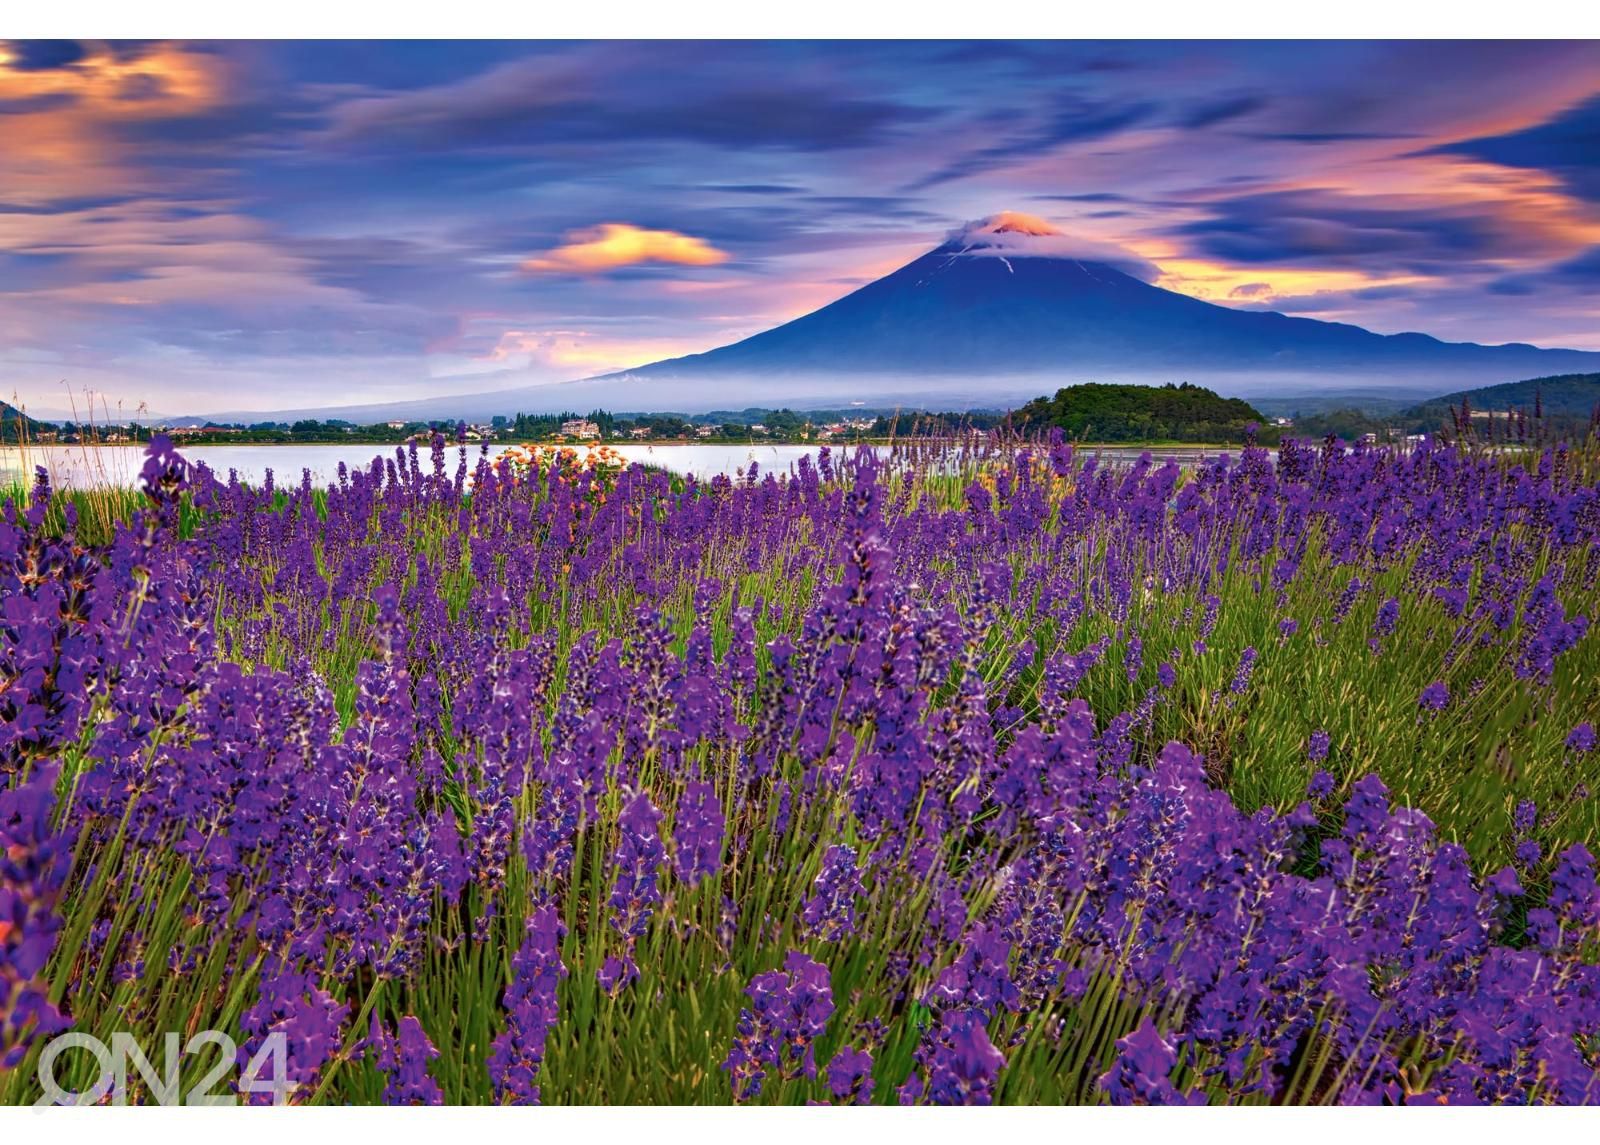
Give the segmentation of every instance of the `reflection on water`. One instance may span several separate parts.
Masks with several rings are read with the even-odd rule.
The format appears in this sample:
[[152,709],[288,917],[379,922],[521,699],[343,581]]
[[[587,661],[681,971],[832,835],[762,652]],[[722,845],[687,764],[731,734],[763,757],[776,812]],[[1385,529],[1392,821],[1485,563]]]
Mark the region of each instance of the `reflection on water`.
[[[314,485],[335,482],[340,462],[353,469],[367,466],[375,456],[392,457],[396,447],[364,444],[265,445],[199,444],[180,446],[181,452],[192,462],[203,462],[225,481],[233,470],[242,482],[260,483],[271,469],[278,484],[298,484],[304,471],[309,469]],[[25,455],[17,448],[0,448],[0,485],[30,479],[33,466],[44,465],[56,486],[134,485],[143,462],[143,446],[103,445],[91,447],[65,446],[30,447]],[[629,462],[640,462],[704,480],[719,474],[732,476],[756,463],[762,472],[786,472],[804,455],[816,453],[821,446],[794,444],[626,444],[609,447]],[[1159,460],[1170,458],[1187,465],[1228,451],[1221,449],[1190,448],[1152,451]],[[1096,453],[1109,460],[1131,461],[1144,452],[1135,448],[1107,447],[1079,451]],[[446,451],[447,465],[452,473],[460,455],[452,444]],[[467,449],[468,465],[475,465],[480,448],[475,445]],[[508,447],[490,446],[491,459]],[[428,464],[428,450],[418,450],[425,469]]]

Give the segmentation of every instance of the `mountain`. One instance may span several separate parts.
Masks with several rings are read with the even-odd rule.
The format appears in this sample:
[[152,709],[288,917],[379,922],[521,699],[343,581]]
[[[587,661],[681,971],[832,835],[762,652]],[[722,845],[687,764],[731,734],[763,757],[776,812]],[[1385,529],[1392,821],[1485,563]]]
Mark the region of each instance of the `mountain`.
[[962,228],[929,254],[813,313],[731,345],[613,375],[650,383],[696,379],[708,385],[788,378],[800,384],[851,378],[870,388],[888,379],[912,379],[928,390],[943,390],[951,380],[982,378],[986,389],[1040,391],[1023,379],[1125,381],[1203,379],[1236,393],[1277,390],[1289,381],[1323,386],[1375,385],[1418,393],[1569,369],[1600,369],[1600,353],[1444,342],[1424,334],[1379,335],[1356,326],[1222,306],[1154,286],[1104,254],[1095,258],[1043,220],[1007,212]]
[[1355,326],[1218,305],[1152,285],[1153,266],[1070,238],[1043,220],[1010,211],[960,227],[934,251],[816,311],[731,345],[588,380],[359,407],[281,411],[277,417],[348,417],[354,420],[452,418],[579,409],[704,411],[733,404],[812,408],[857,403],[953,409],[1015,405],[1074,383],[1202,383],[1231,396],[1283,397],[1297,390],[1348,391],[1412,401],[1448,390],[1555,373],[1600,371],[1600,353],[1441,341],[1422,333],[1380,335]]

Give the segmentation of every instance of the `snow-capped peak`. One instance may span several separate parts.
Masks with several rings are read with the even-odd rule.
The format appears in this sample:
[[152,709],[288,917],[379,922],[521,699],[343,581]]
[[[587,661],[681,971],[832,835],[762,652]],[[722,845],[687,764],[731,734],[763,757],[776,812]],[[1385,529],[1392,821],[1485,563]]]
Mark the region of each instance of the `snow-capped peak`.
[[1016,211],[1003,211],[952,230],[936,253],[948,257],[964,256],[1001,258],[1007,260],[1007,269],[1012,269],[1009,259],[1049,258],[1105,265],[1146,282],[1153,282],[1159,275],[1159,268],[1138,254],[1116,244],[1072,234],[1039,217]]

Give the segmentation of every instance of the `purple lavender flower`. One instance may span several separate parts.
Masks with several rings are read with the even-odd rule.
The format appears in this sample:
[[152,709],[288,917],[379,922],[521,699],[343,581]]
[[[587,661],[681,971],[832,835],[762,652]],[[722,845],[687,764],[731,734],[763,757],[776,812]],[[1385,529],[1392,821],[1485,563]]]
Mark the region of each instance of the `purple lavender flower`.
[[50,825],[56,770],[44,766],[25,784],[0,792],[0,1072],[17,1067],[35,1041],[69,1028],[70,1020],[49,1001],[48,985],[41,976],[57,942],[63,923],[58,911],[71,851]]
[[374,1013],[367,1045],[375,1052],[377,1069],[385,1075],[386,1083],[382,1099],[386,1105],[440,1105],[444,1103],[442,1090],[428,1072],[428,1064],[440,1055],[416,1018],[410,1015],[399,1018],[395,1035],[390,1035]]
[[741,1010],[737,1034],[722,1068],[729,1073],[735,1101],[745,1101],[759,1095],[770,1070],[787,1079],[817,1077],[814,1041],[823,1034],[834,1006],[827,968],[800,952],[790,952],[782,970],[755,975],[745,991],[752,1004]]
[[1099,1085],[1114,1105],[1199,1105],[1207,1103],[1203,1094],[1179,1091],[1171,1084],[1170,1075],[1176,1063],[1176,1054],[1171,1043],[1163,1037],[1147,1016],[1136,1030],[1116,1042],[1119,1054],[1110,1071],[1100,1076]]
[[1397,598],[1389,597],[1380,605],[1374,621],[1373,634],[1379,637],[1391,634],[1397,625],[1400,613],[1400,603]]
[[1525,836],[1532,832],[1537,822],[1537,804],[1531,800],[1521,800],[1516,805],[1513,815],[1513,827],[1519,835]]
[[1246,647],[1241,654],[1240,660],[1230,684],[1230,692],[1236,695],[1244,693],[1248,688],[1253,668],[1258,655],[1255,647]]
[[527,921],[525,938],[512,963],[513,979],[505,992],[506,1025],[492,1044],[488,1067],[496,1095],[502,1103],[537,1104],[541,1098],[537,1077],[543,1059],[547,1033],[559,1018],[558,987],[568,972],[560,957],[560,943],[567,932],[554,905],[538,907]]
[[1313,731],[1308,740],[1306,752],[1308,760],[1313,763],[1321,763],[1327,759],[1331,745],[1331,736],[1326,730],[1320,728]]
[[1524,890],[1515,870],[1510,867],[1504,867],[1486,880],[1486,885],[1492,893],[1504,898],[1513,898],[1523,894]]
[[615,955],[608,956],[596,972],[597,981],[602,991],[611,997],[616,997],[639,978],[639,969],[630,951],[621,956]]
[[1596,733],[1592,722],[1586,721],[1575,726],[1569,734],[1566,741],[1566,750],[1577,753],[1586,753],[1594,749],[1596,741]]
[[830,941],[855,932],[855,899],[866,892],[858,869],[855,849],[846,845],[835,845],[825,853],[820,871],[812,885],[812,894],[803,904],[802,917],[812,935],[824,941]]
[[1341,594],[1336,604],[1332,617],[1333,623],[1340,624],[1348,615],[1356,600],[1364,587],[1359,577],[1352,577]]
[[1435,681],[1424,688],[1419,697],[1418,704],[1424,711],[1437,712],[1442,710],[1449,704],[1450,696],[1447,686],[1441,681]]
[[1001,1009],[1015,1010],[1020,1007],[1020,990],[1011,977],[1009,968],[1012,946],[998,927],[979,926],[968,935],[958,958],[942,972],[926,999],[929,1005],[939,1009],[973,1009],[988,1020]]
[[162,433],[151,438],[145,452],[146,459],[141,471],[141,482],[143,490],[150,499],[158,504],[166,505],[175,503],[184,491],[189,488],[191,468],[186,460],[176,451],[170,438]]
[[[262,1061],[255,1080],[260,1088],[252,1100],[267,1101],[265,1090],[281,1086],[291,1095],[309,1096],[316,1091],[323,1067],[342,1048],[342,1027],[351,1010],[347,1003],[339,1003],[317,984],[315,973],[280,969],[263,974],[258,990],[258,1001],[243,1015],[242,1024],[249,1037],[241,1048],[241,1061]],[[284,1058],[284,1076],[278,1076],[276,1057],[258,1053],[267,1036],[281,1033],[286,1051]]]
[[665,856],[665,848],[656,831],[663,815],[654,805],[645,792],[640,791],[629,800],[619,819],[620,841],[611,861],[617,873],[609,903],[612,909],[610,924],[617,932],[631,941],[645,934],[653,910],[661,901],[661,893],[657,883],[657,871]]
[[827,1067],[826,1074],[830,1092],[837,1101],[861,1105],[869,1104],[874,1087],[872,1074],[873,1060],[871,1053],[848,1046],[843,1046],[837,1051]]
[[674,868],[680,881],[694,887],[702,879],[714,875],[721,865],[725,828],[725,816],[714,786],[710,783],[695,781],[687,784],[679,801],[673,830]]
[[925,1045],[923,1053],[926,1077],[924,1097],[927,1102],[937,1105],[987,1105],[992,1103],[998,1076],[1005,1064],[1005,1057],[990,1039],[982,1015],[974,1011],[954,1011],[946,1015]]

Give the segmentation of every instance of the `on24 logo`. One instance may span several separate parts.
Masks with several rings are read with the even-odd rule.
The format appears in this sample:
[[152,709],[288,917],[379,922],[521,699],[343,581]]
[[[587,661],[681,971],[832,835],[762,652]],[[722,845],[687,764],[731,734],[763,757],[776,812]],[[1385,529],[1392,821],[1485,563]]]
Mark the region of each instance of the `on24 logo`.
[[[38,1061],[38,1078],[42,1093],[35,1106],[97,1105],[109,1099],[113,1105],[126,1105],[130,1063],[157,1106],[230,1106],[238,1103],[238,1094],[270,1096],[273,1105],[286,1105],[295,1085],[287,1080],[287,1046],[284,1032],[272,1031],[245,1065],[234,1092],[212,1092],[241,1061],[235,1040],[222,1031],[209,1030],[196,1033],[180,1048],[180,1035],[171,1031],[165,1035],[163,1072],[158,1074],[143,1049],[130,1033],[113,1033],[110,1046],[91,1035],[75,1031],[58,1036],[46,1045]],[[64,1090],[56,1076],[58,1059],[74,1048],[88,1051],[99,1067],[94,1085],[80,1092]],[[184,1058],[197,1055],[211,1045],[219,1048],[217,1062],[180,1096],[180,1072]]]

